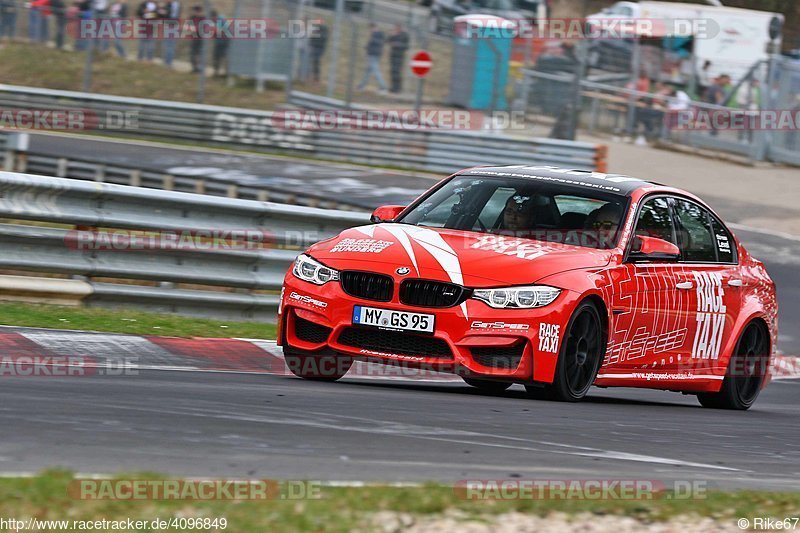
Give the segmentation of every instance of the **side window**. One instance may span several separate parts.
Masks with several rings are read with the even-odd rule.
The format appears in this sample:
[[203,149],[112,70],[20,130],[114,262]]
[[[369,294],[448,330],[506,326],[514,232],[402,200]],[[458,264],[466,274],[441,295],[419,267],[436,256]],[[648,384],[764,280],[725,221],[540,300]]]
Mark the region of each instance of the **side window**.
[[495,224],[505,208],[507,200],[516,192],[514,188],[498,187],[484,206],[473,228],[475,230],[486,228],[494,228]]
[[712,216],[710,216],[711,223],[717,249],[718,261],[722,263],[736,263],[737,259],[735,242],[732,236],[718,220]]
[[642,207],[636,224],[635,235],[653,237],[661,239],[677,245],[677,242],[671,216],[668,199],[664,197],[657,197],[646,202]]
[[453,195],[429,211],[427,211],[422,219],[417,223],[422,226],[435,227],[444,227],[452,213],[453,206],[456,204],[459,199],[458,195]]
[[694,203],[680,199],[676,199],[676,212],[679,224],[680,241],[679,245],[683,260],[691,262],[717,262],[717,248],[716,239],[713,234],[710,223],[711,218],[706,210]]

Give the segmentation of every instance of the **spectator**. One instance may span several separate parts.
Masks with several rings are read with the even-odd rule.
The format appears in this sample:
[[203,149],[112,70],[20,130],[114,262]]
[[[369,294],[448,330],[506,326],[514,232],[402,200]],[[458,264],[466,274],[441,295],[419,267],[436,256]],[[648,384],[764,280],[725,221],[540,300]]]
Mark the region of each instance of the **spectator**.
[[[97,21],[98,27],[103,24],[104,20],[108,19],[109,13],[109,0],[92,0],[92,17]],[[110,46],[110,40],[107,38],[102,38],[97,40],[97,48],[102,51],[107,51]]]
[[740,86],[736,94],[736,103],[738,108],[752,111],[760,109],[761,97],[761,91],[760,80],[754,78],[752,81],[744,81]]
[[699,73],[697,78],[698,88],[698,96],[705,100],[708,89],[712,85],[713,81],[711,77],[711,66],[712,64],[710,60],[706,60],[703,65]]
[[753,122],[761,106],[761,85],[759,79],[753,78],[752,80],[743,82],[737,91],[735,98],[737,107],[745,112],[744,128],[739,131],[739,141],[743,140],[747,137],[748,142],[752,142],[752,134]]
[[672,93],[671,89],[662,82],[655,83],[654,91],[651,96],[640,98],[637,104],[635,117],[637,130],[640,125],[644,126],[644,134],[639,134],[635,142],[638,145],[646,145],[648,139],[652,139],[656,137],[661,130],[663,123],[668,100]]
[[725,97],[725,86],[727,85],[729,78],[724,74],[714,79],[710,86],[708,88],[705,95],[705,99],[707,103],[715,105],[723,105]]
[[318,19],[313,22],[312,27],[314,31],[312,35],[309,39],[310,52],[312,75],[315,82],[320,81],[320,62],[325,53],[329,32],[328,27],[322,19]]
[[200,32],[200,26],[204,18],[202,7],[198,5],[192,6],[192,14],[190,19],[192,40],[190,48],[190,61],[192,68],[192,73],[199,73],[201,70],[201,63],[203,48],[203,44]]
[[642,72],[638,78],[635,83],[631,82],[627,83],[626,86],[627,89],[631,89],[643,93],[649,93],[651,89],[651,82],[648,76],[645,72]]
[[138,54],[138,59],[147,62],[152,61],[154,54],[154,28],[152,24],[158,18],[157,7],[156,3],[152,0],[143,0],[137,9],[137,17],[147,22],[144,28],[142,37],[139,41]]
[[85,49],[85,43],[78,33],[79,26],[79,22],[81,18],[81,0],[75,0],[65,9],[66,23],[66,30],[68,35],[72,37],[75,41],[74,50],[79,51]]
[[50,0],[50,5],[55,22],[55,45],[58,50],[62,50],[65,42],[66,25],[67,21],[67,8],[63,0]]
[[4,38],[10,41],[15,38],[16,32],[17,11],[16,0],[0,0],[0,43]]
[[212,57],[214,76],[222,76],[222,69],[227,73],[227,57],[229,42],[229,38],[224,29],[226,18],[215,10],[211,10],[211,17],[215,24],[214,43]]
[[32,13],[36,13],[35,18],[32,42],[47,43],[49,36],[49,25],[51,13],[50,4],[50,0],[33,0],[30,5]]
[[121,40],[119,37],[122,27],[120,22],[128,17],[128,4],[121,0],[116,0],[111,6],[109,10],[109,15],[111,19],[114,32],[114,46],[120,58],[126,58],[126,52]]
[[388,40],[390,51],[391,92],[396,94],[402,92],[402,74],[405,64],[405,56],[409,46],[409,38],[408,33],[404,31],[402,25],[397,24],[393,33]]
[[670,98],[667,107],[669,111],[684,111],[690,109],[692,101],[688,93],[679,88],[675,87],[670,90]]
[[359,91],[364,90],[372,75],[376,78],[381,94],[386,94],[386,85],[380,71],[380,62],[385,42],[385,35],[374,23],[370,25],[371,34],[366,47],[367,63],[363,78],[357,87]]
[[32,43],[38,42],[41,15],[40,8],[32,3],[25,4],[28,8],[28,40]]
[[[181,6],[180,0],[166,0],[162,6],[163,18],[167,19],[166,24],[178,30],[180,26]],[[171,68],[174,60],[176,47],[176,38],[164,38],[163,42],[164,46],[163,53],[164,64]]]

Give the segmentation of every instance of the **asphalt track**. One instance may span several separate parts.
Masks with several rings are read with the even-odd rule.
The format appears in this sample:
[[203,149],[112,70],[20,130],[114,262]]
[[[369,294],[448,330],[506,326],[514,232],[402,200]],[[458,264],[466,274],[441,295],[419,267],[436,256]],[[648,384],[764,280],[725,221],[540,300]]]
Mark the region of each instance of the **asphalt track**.
[[[0,377],[0,426],[4,429],[0,447],[0,471],[29,472],[60,465],[85,473],[154,470],[176,475],[197,476],[413,482],[432,480],[451,482],[464,479],[635,479],[701,481],[710,487],[800,490],[800,380],[775,381],[748,413],[701,409],[694,398],[666,392],[628,389],[593,389],[584,403],[568,404],[528,400],[518,385],[500,396],[490,396],[457,382],[416,382],[348,377],[336,384],[311,383],[285,376],[230,372],[143,370],[132,376],[50,377]],[[781,325],[780,350],[791,355],[800,354],[800,283],[796,274],[800,261],[800,246],[796,238],[734,228],[754,254],[764,260],[779,289]],[[368,184],[374,206],[381,175],[389,182],[399,176],[366,169],[355,181]],[[162,162],[161,152],[152,152],[151,162]],[[106,149],[103,156],[118,157]]]
[[293,192],[306,189],[337,198],[345,198],[353,205],[370,211],[380,204],[405,204],[429,188],[435,181],[429,177],[421,177],[408,173],[314,161],[306,161],[276,156],[249,155],[218,150],[202,150],[149,143],[132,143],[78,136],[31,134],[30,151],[36,154],[67,157],[153,170],[178,174],[210,177],[244,186],[269,186]]
[[61,465],[83,473],[154,471],[183,476],[405,482],[439,481],[450,482],[467,479],[642,479],[664,481],[699,481],[709,488],[800,489],[800,380],[777,381],[768,388],[750,412],[722,412],[700,408],[694,398],[666,392],[625,389],[593,390],[582,404],[565,404],[527,399],[517,385],[499,397],[484,394],[461,383],[428,384],[348,378],[333,384],[308,382],[290,377],[248,374],[144,371],[133,377],[19,377],[2,379],[0,416],[4,437],[0,443],[0,469],[6,472],[28,472]]

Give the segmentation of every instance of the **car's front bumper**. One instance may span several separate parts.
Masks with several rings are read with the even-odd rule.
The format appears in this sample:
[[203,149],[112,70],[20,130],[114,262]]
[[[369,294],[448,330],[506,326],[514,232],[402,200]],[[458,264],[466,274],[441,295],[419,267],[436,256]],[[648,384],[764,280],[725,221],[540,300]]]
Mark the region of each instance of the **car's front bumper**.
[[[462,305],[446,308],[428,308],[404,305],[397,301],[397,295],[389,302],[370,301],[353,297],[344,292],[338,282],[317,286],[297,279],[290,272],[285,279],[279,317],[279,342],[286,349],[300,350],[305,353],[330,354],[334,352],[361,359],[395,365],[411,369],[426,369],[457,373],[465,376],[482,377],[527,383],[534,381],[547,383],[552,382],[563,334],[571,313],[578,301],[578,294],[564,290],[555,301],[546,307],[535,309],[494,309],[480,301],[469,299]],[[357,305],[435,315],[435,330],[432,335],[401,333],[353,325],[353,308]],[[309,322],[322,328],[311,328],[312,334],[308,334]],[[437,354],[430,353],[434,347]]]

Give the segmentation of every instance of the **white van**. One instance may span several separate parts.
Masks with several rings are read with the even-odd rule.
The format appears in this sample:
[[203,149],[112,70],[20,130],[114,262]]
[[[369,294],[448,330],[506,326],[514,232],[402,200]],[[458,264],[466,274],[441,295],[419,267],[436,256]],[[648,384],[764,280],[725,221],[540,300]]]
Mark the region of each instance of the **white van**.
[[[778,24],[782,27],[784,16],[778,13],[709,5],[645,1],[640,2],[620,1],[601,12],[587,17],[587,24],[600,24],[599,20],[618,19],[651,19],[659,22],[658,28],[667,30],[669,37],[693,37],[694,70],[698,72],[706,61],[711,61],[710,75],[715,76],[726,72],[736,81],[745,75],[752,65],[768,58],[768,46],[770,42],[770,26]],[[598,50],[593,47],[594,51],[589,57],[598,62]],[[626,48],[618,44],[613,47],[618,52]],[[779,36],[776,42],[779,51],[781,42]]]

